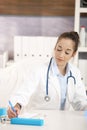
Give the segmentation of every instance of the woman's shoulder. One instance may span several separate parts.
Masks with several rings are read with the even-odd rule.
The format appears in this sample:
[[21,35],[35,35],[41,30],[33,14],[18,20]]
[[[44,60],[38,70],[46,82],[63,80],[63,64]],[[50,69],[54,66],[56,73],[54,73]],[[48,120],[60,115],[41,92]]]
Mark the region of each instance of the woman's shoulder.
[[39,63],[38,62],[33,65],[31,70],[35,71],[33,72],[38,72],[39,73],[40,72],[41,73],[45,71],[45,69],[46,71],[49,63],[49,61],[45,61],[47,62]]

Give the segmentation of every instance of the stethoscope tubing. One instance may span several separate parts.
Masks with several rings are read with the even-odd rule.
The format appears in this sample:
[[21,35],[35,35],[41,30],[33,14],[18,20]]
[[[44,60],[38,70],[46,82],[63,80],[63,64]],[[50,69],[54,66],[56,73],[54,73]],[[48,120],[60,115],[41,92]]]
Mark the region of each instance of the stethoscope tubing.
[[46,85],[46,95],[48,95],[48,85],[49,73],[50,68],[53,57],[51,57],[48,67],[47,72]]
[[[46,85],[46,95],[44,99],[47,101],[51,100],[50,99],[48,92],[48,84],[49,76],[49,72],[52,61],[53,57],[51,57],[48,67],[47,72]],[[75,86],[76,84],[76,80],[74,76],[73,77],[72,73],[70,69],[70,76],[67,77],[67,85],[68,83],[70,78],[72,78],[74,81]]]
[[73,80],[75,85],[76,85],[76,80],[74,76],[73,77],[72,73],[70,69],[70,76],[67,77],[67,85],[68,83],[70,78],[74,79]]

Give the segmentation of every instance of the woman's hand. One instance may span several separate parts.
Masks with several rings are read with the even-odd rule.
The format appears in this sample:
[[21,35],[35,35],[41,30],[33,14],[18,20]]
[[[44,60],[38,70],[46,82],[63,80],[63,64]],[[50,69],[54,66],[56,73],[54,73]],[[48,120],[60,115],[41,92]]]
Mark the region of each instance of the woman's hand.
[[15,113],[11,108],[10,106],[7,111],[8,117],[8,118],[12,118],[16,117],[20,114],[20,110],[21,110],[20,104],[17,103],[14,107],[15,111]]

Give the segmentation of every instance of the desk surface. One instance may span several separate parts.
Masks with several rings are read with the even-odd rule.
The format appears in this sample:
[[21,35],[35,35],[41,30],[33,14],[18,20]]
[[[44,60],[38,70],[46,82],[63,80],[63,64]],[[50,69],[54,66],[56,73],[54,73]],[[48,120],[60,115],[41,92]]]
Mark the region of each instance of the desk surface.
[[45,123],[44,126],[34,126],[26,125],[28,126],[22,125],[12,125],[8,124],[4,125],[0,125],[0,129],[7,130],[87,130],[87,117],[84,116],[84,112],[78,111],[66,111],[50,110],[42,110],[38,111],[33,111],[36,112],[43,114],[44,116]]

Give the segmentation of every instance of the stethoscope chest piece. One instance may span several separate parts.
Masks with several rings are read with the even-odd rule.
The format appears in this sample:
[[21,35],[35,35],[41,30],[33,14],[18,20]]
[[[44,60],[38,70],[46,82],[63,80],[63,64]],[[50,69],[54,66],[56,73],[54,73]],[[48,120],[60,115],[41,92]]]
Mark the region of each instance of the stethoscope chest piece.
[[46,102],[47,100],[47,102],[50,101],[50,98],[47,94],[44,98]]

